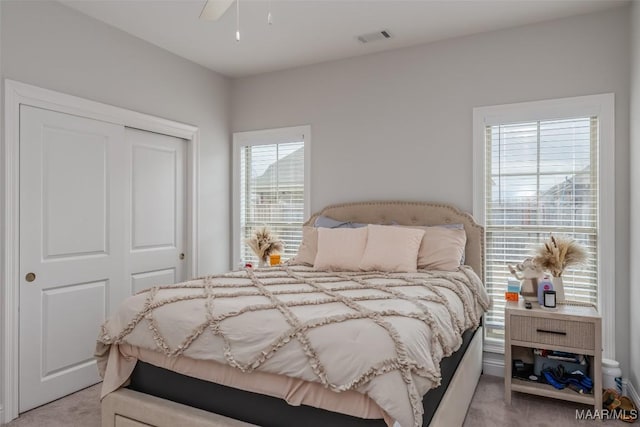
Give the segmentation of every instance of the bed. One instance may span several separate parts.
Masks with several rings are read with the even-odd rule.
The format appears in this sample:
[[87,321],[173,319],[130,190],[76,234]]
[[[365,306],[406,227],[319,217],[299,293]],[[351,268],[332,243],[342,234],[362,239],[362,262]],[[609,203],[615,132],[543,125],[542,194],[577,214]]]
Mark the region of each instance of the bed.
[[[419,270],[414,273],[361,272],[336,272],[291,265],[261,270],[247,270],[202,278],[183,284],[154,288],[129,299],[112,322],[102,329],[96,352],[103,381],[102,426],[169,426],[330,425],[350,427],[461,425],[481,372],[482,344],[481,316],[490,303],[483,288],[483,229],[470,216],[449,205],[420,202],[364,202],[329,206],[313,216],[304,225],[314,225],[319,216],[347,222],[412,226],[444,226],[457,224],[465,233],[464,265],[453,272]],[[208,353],[208,344],[221,349],[218,355]],[[359,353],[360,359],[356,364],[349,355]],[[360,348],[372,345],[368,352]]]

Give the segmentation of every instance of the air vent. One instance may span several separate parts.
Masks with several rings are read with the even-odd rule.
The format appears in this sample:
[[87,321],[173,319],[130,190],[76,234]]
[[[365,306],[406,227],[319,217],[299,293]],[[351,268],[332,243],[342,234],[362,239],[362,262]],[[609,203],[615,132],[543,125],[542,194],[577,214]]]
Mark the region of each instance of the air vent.
[[356,38],[360,43],[364,44],[377,41],[388,39],[392,37],[391,33],[386,29],[380,31],[361,35]]

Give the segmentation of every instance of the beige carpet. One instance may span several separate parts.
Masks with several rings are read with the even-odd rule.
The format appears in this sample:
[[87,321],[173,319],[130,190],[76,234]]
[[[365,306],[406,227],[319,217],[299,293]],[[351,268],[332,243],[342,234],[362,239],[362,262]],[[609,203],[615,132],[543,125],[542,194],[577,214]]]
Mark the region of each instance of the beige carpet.
[[[465,427],[492,427],[497,426],[520,427],[563,427],[593,425],[598,426],[617,426],[622,427],[629,424],[618,421],[597,422],[596,421],[576,421],[576,409],[586,409],[590,407],[581,405],[517,393],[513,393],[512,406],[505,405],[503,398],[504,391],[502,378],[482,376],[464,424]],[[100,426],[99,384],[23,414],[17,419],[6,425],[6,427],[96,427]]]
[[592,425],[597,426],[614,426],[622,427],[630,425],[621,421],[611,420],[602,422],[594,421],[576,420],[576,409],[584,410],[593,409],[593,407],[579,404],[514,392],[512,396],[512,402],[510,406],[504,403],[504,382],[503,378],[483,375],[478,386],[465,420],[464,427],[471,427],[508,426],[513,427],[566,427]]
[[88,388],[22,414],[16,419],[4,426],[6,427],[95,427],[100,426],[100,403],[99,398],[100,384]]

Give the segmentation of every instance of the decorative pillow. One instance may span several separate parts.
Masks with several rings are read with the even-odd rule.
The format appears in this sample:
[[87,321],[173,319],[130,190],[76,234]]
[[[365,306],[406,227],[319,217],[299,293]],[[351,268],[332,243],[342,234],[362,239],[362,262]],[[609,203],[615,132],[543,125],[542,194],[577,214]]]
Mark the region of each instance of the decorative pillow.
[[464,257],[466,242],[466,233],[464,229],[450,228],[440,226],[418,227],[409,226],[412,228],[418,228],[425,231],[418,254],[418,268],[422,269],[452,271],[456,270],[461,264]]
[[[443,227],[453,229],[459,229],[464,230],[464,225],[460,223],[456,223],[452,224],[445,224],[435,225],[438,227]],[[465,251],[463,250],[460,262],[460,265],[464,264],[465,260]],[[466,234],[465,236],[465,245],[466,243]]]
[[354,229],[346,228],[333,229],[327,228],[317,228],[318,237],[317,254],[314,263],[314,268],[323,270],[346,271],[358,271],[359,267],[367,242],[367,227]]
[[299,247],[297,255],[291,262],[293,264],[304,264],[313,265],[314,263],[317,252],[318,240],[318,229],[310,226],[303,226],[303,232],[302,241]]
[[360,228],[368,226],[364,223],[353,223],[355,222],[337,220],[326,216],[318,216],[315,221],[314,224],[315,227],[326,228],[333,228],[331,229],[340,228]]
[[421,245],[425,231],[420,229],[410,228],[402,228],[393,226],[367,225],[368,235],[365,251],[360,264],[360,269],[366,271],[372,270],[390,272],[417,272],[417,263],[418,251]]

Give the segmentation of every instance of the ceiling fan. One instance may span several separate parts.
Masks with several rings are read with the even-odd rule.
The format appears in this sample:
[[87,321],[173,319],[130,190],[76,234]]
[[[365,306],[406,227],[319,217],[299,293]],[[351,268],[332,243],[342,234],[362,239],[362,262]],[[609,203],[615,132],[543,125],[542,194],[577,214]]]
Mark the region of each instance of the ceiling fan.
[[223,16],[230,7],[236,0],[208,0],[204,6],[200,15],[200,19],[216,21]]
[[[240,41],[239,18],[240,14],[239,6],[240,0],[207,0],[200,14],[200,19],[216,21],[224,15],[234,2],[236,3],[236,41]],[[271,3],[269,0],[268,6],[269,10],[267,16],[267,23],[272,26]]]

